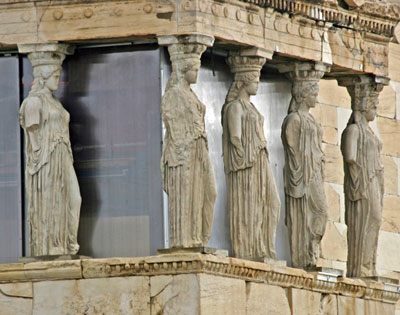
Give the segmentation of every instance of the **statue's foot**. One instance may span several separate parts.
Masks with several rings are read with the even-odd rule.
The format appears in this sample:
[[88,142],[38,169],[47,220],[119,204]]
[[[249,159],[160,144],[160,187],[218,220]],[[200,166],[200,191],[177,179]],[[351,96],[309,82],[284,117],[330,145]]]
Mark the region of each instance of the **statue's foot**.
[[75,255],[73,254],[75,254],[79,251],[80,247],[79,244],[75,243],[74,244],[70,244],[68,247],[69,254]]

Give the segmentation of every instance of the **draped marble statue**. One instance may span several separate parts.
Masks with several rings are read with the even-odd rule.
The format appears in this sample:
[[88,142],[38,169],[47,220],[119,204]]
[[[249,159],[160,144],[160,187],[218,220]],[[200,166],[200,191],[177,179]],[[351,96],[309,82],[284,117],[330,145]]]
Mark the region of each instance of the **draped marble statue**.
[[26,152],[26,192],[28,207],[28,214],[30,237],[30,256],[77,254],[79,248],[77,239],[81,202],[79,186],[73,166],[73,160],[69,135],[69,114],[52,94],[58,87],[61,70],[61,66],[65,56],[60,45],[60,51],[35,51],[27,55],[33,66],[34,83],[28,97],[23,101],[20,111],[20,123],[25,132]]
[[307,63],[296,63],[290,66],[281,67],[280,71],[285,72],[292,82],[292,97],[287,115],[283,122],[281,135],[285,153],[284,180],[286,215],[285,222],[288,228],[292,266],[300,268],[315,268],[318,259],[320,242],[324,234],[328,217],[327,212],[328,207],[324,190],[324,153],[322,149],[322,129],[309,112],[310,108],[315,107],[319,89],[318,82],[326,70],[325,66]]
[[223,142],[223,154],[228,196],[228,207],[230,214],[230,224],[233,253],[234,257],[256,260],[262,260],[266,258],[276,259],[275,246],[275,237],[280,211],[280,201],[268,157],[267,144],[264,134],[264,118],[250,100],[250,96],[257,93],[261,67],[265,62],[265,58],[257,57],[245,57],[237,55],[228,57],[227,61],[235,78],[227,95],[225,104],[222,109]]
[[368,123],[374,120],[376,113],[376,107],[378,103],[378,96],[383,86],[374,82],[368,75],[339,80],[339,84],[346,86],[352,99],[352,114],[342,135],[341,146],[344,163],[345,220],[348,228],[347,232],[348,246],[347,277],[365,277],[376,276],[375,269],[379,230],[381,225],[384,188],[384,172],[380,157],[382,146],[381,142],[370,127]]
[[161,165],[163,177],[163,187],[168,195],[169,211],[169,231],[170,247],[201,247],[206,246],[210,238],[216,197],[216,188],[212,165],[209,157],[204,119],[206,108],[191,89],[189,85],[196,83],[198,71],[200,67],[200,57],[207,46],[197,43],[176,43],[168,46],[172,65],[172,73],[167,84],[166,90],[161,103],[161,109],[162,119],[166,127]]

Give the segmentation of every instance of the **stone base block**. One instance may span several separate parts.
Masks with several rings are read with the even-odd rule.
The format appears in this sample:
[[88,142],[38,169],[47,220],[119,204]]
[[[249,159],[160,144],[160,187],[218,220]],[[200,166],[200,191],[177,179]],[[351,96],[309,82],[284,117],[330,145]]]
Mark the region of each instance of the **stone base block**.
[[279,260],[270,258],[246,258],[246,260],[248,260],[258,262],[262,262],[270,265],[277,266],[286,267],[287,265],[287,261],[283,260]]
[[386,283],[398,285],[399,283],[399,279],[392,278],[380,276],[372,276],[370,277],[364,277],[360,278],[360,279],[368,281],[374,281],[384,283]]
[[344,270],[332,268],[322,267],[314,267],[310,268],[306,268],[305,270],[309,272],[316,272],[320,273],[329,274],[333,275],[337,277],[343,277],[344,275]]
[[167,254],[188,253],[194,253],[209,254],[217,256],[226,257],[228,257],[229,253],[228,250],[223,249],[219,249],[207,247],[176,247],[172,248],[158,249],[157,252],[160,255]]
[[118,278],[90,279],[59,281],[47,281],[34,283],[33,315],[75,314],[104,314],[123,315],[127,314],[138,315],[150,314],[150,294],[149,277],[122,277]]
[[46,255],[42,256],[35,256],[19,257],[17,262],[24,263],[38,262],[45,261],[53,261],[74,260],[89,259],[93,257],[88,256],[78,255]]
[[240,315],[245,314],[246,299],[245,292],[245,281],[237,279],[232,279],[201,274],[189,274],[187,275],[165,276],[159,276],[151,277],[150,281],[151,295],[151,314],[175,315],[177,314],[194,315],[229,314]]
[[290,288],[288,296],[289,296],[289,302],[292,315],[318,315],[320,310],[321,293],[298,289],[294,288]]
[[288,297],[288,289],[261,283],[256,283],[248,282],[246,285],[246,314],[287,315],[291,315]]

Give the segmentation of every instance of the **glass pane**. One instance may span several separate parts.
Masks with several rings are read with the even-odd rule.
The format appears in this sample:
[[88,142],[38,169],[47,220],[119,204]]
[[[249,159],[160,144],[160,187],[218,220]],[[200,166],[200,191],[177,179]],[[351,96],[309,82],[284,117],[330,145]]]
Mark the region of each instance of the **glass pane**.
[[128,256],[141,256],[155,254],[157,249],[163,247],[163,230],[162,197],[160,162],[161,154],[161,138],[159,52],[158,47],[135,48],[79,49],[65,60],[59,89],[56,94],[71,115],[70,132],[76,170],[80,186],[83,204],[82,204],[79,234],[80,254],[95,257]]
[[21,143],[19,121],[19,82],[18,61],[18,57],[2,57],[0,60],[0,106],[1,110],[0,119],[0,263],[16,262],[19,256],[22,256],[22,217],[21,194],[21,156],[20,149]]

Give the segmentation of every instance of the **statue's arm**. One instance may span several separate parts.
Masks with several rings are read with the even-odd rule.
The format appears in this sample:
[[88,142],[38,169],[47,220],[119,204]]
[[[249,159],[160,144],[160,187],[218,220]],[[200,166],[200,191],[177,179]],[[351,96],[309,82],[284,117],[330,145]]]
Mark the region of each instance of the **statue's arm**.
[[227,116],[227,121],[230,138],[230,141],[234,147],[240,151],[240,153],[243,153],[243,145],[241,140],[242,136],[242,124],[241,120],[242,112],[241,104],[238,102],[233,102],[228,109]]
[[25,106],[25,113],[24,111],[25,119],[25,126],[31,145],[33,151],[35,152],[40,149],[39,137],[39,133],[38,129],[40,125],[40,109],[41,105],[40,103],[40,99],[36,97],[31,97],[27,102]]
[[304,146],[301,146],[301,134],[306,131],[301,130],[301,122],[300,118],[297,114],[293,113],[286,118],[282,131],[284,136],[285,158],[285,189],[286,193],[293,197],[299,198],[305,195],[305,181],[304,156],[307,152],[304,152]]
[[289,117],[284,131],[288,148],[289,150],[292,154],[295,159],[295,160],[299,160],[298,158],[300,154],[305,154],[301,152],[300,151],[300,147],[299,149],[300,141],[300,136],[301,132],[305,132],[299,129],[301,129],[300,118],[296,115],[297,116],[292,115],[294,116]]
[[342,141],[342,151],[345,164],[346,163],[352,164],[356,164],[357,162],[358,141],[359,133],[358,127],[354,124],[349,126],[345,129],[345,130],[343,134]]

